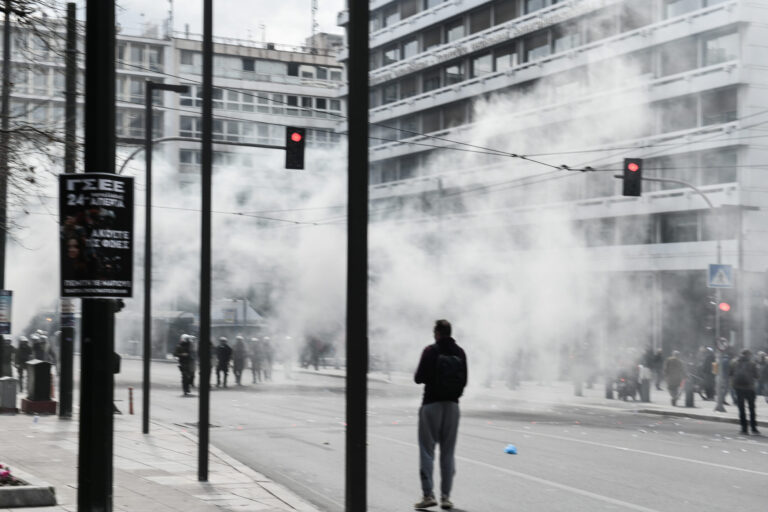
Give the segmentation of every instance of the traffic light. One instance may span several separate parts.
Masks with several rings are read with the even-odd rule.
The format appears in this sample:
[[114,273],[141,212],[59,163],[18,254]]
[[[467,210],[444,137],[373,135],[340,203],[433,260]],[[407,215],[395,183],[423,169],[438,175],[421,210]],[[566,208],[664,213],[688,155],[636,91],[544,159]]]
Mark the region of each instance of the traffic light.
[[285,149],[286,153],[285,164],[285,169],[304,169],[305,130],[304,128],[286,127],[286,144]]
[[623,169],[623,195],[637,197],[641,195],[642,185],[642,159],[625,159]]

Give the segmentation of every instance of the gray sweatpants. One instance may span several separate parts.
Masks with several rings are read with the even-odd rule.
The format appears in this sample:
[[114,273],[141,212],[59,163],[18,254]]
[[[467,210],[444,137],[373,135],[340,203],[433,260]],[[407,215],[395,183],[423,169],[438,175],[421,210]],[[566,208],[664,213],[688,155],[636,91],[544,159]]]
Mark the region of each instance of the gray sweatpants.
[[420,473],[423,495],[433,495],[433,474],[435,443],[440,444],[441,496],[450,497],[455,468],[454,455],[460,414],[458,404],[449,400],[422,405],[419,411],[419,422],[418,431],[420,454]]

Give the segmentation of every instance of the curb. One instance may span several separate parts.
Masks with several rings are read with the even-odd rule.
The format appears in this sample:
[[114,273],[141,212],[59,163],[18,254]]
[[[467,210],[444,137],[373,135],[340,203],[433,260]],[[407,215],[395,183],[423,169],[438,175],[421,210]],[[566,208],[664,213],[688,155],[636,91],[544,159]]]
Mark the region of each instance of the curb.
[[[729,417],[712,416],[710,415],[693,413],[650,409],[637,409],[636,413],[652,414],[672,417],[676,417],[727,423],[740,424],[739,418]],[[757,424],[762,427],[768,427],[768,421],[758,419]]]
[[56,505],[55,488],[49,484],[21,470],[15,469],[13,471],[14,476],[24,481],[29,485],[19,486],[0,487],[0,508],[29,507],[37,507],[52,506]]
[[[257,472],[221,450],[209,443],[209,453],[229,466],[234,470],[248,477],[272,495],[276,499],[299,512],[318,512],[318,509],[313,506],[290,491],[282,486],[274,482],[263,474]],[[188,432],[178,432],[179,434],[196,443],[198,442],[198,437]]]

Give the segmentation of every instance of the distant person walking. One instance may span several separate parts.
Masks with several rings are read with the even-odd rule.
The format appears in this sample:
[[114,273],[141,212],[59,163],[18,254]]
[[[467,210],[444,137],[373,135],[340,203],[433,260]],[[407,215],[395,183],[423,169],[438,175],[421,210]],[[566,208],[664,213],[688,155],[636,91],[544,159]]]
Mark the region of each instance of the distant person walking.
[[433,472],[435,445],[440,444],[441,501],[440,507],[447,510],[453,508],[450,497],[455,469],[454,452],[457,439],[459,419],[459,399],[467,382],[467,362],[465,353],[451,336],[451,324],[446,320],[437,320],[433,332],[435,343],[428,346],[423,350],[414,378],[416,384],[425,384],[422,404],[419,411],[418,433],[420,456],[420,475],[423,497],[413,508],[420,509],[437,505],[434,493]]
[[223,372],[223,387],[227,389],[227,382],[229,366],[232,356],[232,349],[227,342],[227,338],[223,336],[219,338],[219,343],[216,349],[217,362],[216,369],[216,374],[217,382],[216,387],[222,387],[222,381],[221,377]]
[[650,357],[647,364],[652,371],[654,375],[654,380],[655,386],[657,390],[661,390],[660,384],[662,380],[663,376],[663,367],[664,365],[663,352],[661,348],[658,348]]
[[664,363],[664,374],[671,399],[672,406],[675,406],[679,397],[681,383],[685,377],[685,371],[683,363],[679,358],[679,351],[675,350],[669,358]]
[[233,353],[233,372],[238,386],[242,385],[241,380],[244,367],[245,369],[247,353],[245,344],[242,336],[237,336],[234,346]]
[[190,340],[188,335],[182,334],[179,342],[175,348],[174,355],[178,360],[180,373],[181,373],[182,385],[184,396],[190,395],[190,388],[195,369],[195,361],[192,350]]
[[262,381],[263,350],[261,341],[257,338],[251,338],[248,354],[251,362],[252,382],[255,384]]
[[747,427],[747,421],[745,407],[745,401],[749,408],[750,418],[749,423],[753,434],[758,435],[755,406],[755,385],[759,375],[757,366],[752,359],[752,353],[747,349],[743,349],[738,359],[734,360],[730,365],[729,372],[732,381],[731,385],[735,391],[741,426],[741,434],[748,434]]

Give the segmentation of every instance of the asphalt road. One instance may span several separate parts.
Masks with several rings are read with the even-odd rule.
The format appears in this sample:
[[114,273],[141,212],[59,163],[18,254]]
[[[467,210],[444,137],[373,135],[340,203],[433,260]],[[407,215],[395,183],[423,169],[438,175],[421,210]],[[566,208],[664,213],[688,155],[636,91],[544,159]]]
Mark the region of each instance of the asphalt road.
[[[698,512],[715,511],[764,512],[768,506],[768,437],[741,437],[735,424],[637,414],[623,409],[548,404],[533,401],[506,390],[469,389],[462,400],[456,476],[452,496],[457,511],[487,512],[492,510],[549,512],[642,511]],[[329,512],[344,511],[344,379],[296,372],[289,379],[279,371],[271,383],[211,390],[211,443]],[[399,383],[371,382],[369,392],[368,502],[370,512],[408,511],[420,495],[416,426],[421,387],[403,381]],[[155,363],[153,367],[152,418],[195,428],[198,399],[182,397],[176,365]],[[135,386],[136,413],[141,414],[140,361],[124,361],[116,395],[124,399],[128,385]],[[518,455],[505,454],[504,449],[509,443],[517,445]]]

